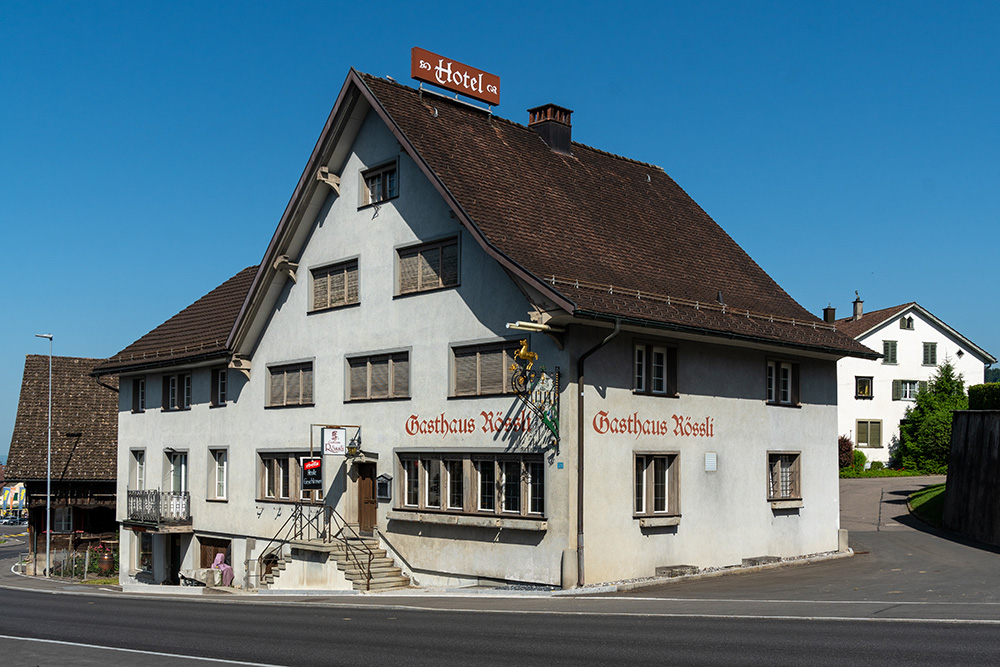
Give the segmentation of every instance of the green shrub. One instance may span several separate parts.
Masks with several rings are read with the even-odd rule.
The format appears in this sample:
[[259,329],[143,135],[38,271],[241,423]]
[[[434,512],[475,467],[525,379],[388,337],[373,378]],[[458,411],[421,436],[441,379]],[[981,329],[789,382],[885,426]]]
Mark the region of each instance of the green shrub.
[[870,469],[873,470],[881,470],[885,468],[885,466],[883,462],[879,461],[873,461],[870,465]]
[[989,383],[970,386],[968,391],[969,395],[969,410],[1000,410],[1000,382]]
[[903,467],[917,470],[926,474],[946,474],[950,447],[952,416],[952,411],[969,409],[962,375],[956,373],[951,363],[944,361],[926,387],[921,387],[912,406],[907,407],[904,418],[900,425],[900,460]]
[[852,467],[856,472],[860,472],[866,469],[867,458],[865,454],[859,450],[854,450],[853,457]]

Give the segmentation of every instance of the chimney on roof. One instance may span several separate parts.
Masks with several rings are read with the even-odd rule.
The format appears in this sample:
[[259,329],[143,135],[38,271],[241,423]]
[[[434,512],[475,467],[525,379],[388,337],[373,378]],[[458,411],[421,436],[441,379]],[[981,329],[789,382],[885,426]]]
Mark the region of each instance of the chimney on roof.
[[862,317],[863,311],[863,302],[860,298],[856,290],[856,298],[853,304],[853,320],[858,320]]
[[536,132],[551,149],[560,153],[571,155],[571,116],[573,111],[552,103],[529,109],[529,120],[528,127]]
[[836,320],[835,307],[829,306],[829,305],[823,309],[823,318],[825,322],[829,324],[833,324]]

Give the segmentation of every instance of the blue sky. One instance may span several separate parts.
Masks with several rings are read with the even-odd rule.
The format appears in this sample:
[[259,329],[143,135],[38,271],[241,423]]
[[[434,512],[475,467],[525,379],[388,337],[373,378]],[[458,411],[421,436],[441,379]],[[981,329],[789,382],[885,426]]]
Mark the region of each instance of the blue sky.
[[551,101],[573,109],[574,140],[661,166],[802,305],[816,314],[829,303],[845,316],[858,289],[868,311],[915,300],[996,356],[1000,353],[1000,317],[996,304],[1000,193],[1000,5],[994,2],[823,2],[487,3],[181,2],[7,2],[0,3],[0,234],[3,325],[0,329],[0,458],[5,456],[14,422],[25,353],[47,354],[47,344],[33,334],[52,332],[57,355],[106,357],[121,349],[229,277],[260,259],[350,67],[409,82],[409,49],[416,45],[501,76],[499,115],[526,123],[526,109]]

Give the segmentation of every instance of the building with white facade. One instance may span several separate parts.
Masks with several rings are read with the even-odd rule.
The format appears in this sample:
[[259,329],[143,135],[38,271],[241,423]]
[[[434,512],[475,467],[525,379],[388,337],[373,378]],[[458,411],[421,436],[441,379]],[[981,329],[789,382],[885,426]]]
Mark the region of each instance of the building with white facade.
[[[784,292],[662,169],[570,141],[570,111],[553,105],[532,109],[527,127],[463,102],[351,70],[259,267],[247,269],[109,360],[98,371],[120,376],[119,518],[122,522],[122,583],[160,582],[226,553],[239,585],[265,588],[338,588],[352,585],[339,547],[325,546],[310,526],[289,537],[288,517],[333,519],[330,530],[341,535],[363,534],[416,583],[458,585],[505,581],[568,586],[651,575],[661,566],[727,566],[757,556],[791,557],[839,549],[836,364],[844,355],[874,360],[877,354],[807,312]],[[322,461],[321,489],[309,488],[315,457]]]
[[[948,361],[964,379],[966,386],[982,383],[986,366],[997,361],[994,357],[915,302],[864,313],[862,299],[856,298],[852,316],[835,321],[838,329],[869,348],[883,352],[880,359],[844,358],[838,364],[839,433],[848,436],[870,461],[888,462],[899,437],[899,424],[920,388],[936,373],[939,364]],[[826,319],[833,320],[832,309],[827,309]]]

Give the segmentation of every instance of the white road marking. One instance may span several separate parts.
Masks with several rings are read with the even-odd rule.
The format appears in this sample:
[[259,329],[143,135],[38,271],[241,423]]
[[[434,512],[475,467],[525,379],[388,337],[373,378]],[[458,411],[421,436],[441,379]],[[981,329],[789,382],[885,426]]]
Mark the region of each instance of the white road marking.
[[191,660],[230,665],[240,665],[250,667],[287,667],[281,665],[203,657],[197,656],[150,651],[114,647],[55,640],[0,635],[0,640],[5,639],[75,647],[96,649],[154,656]]

